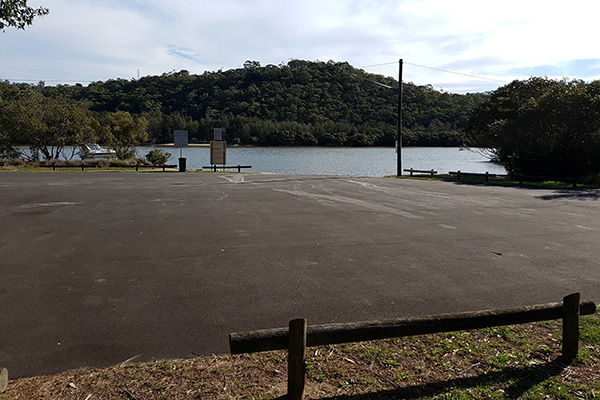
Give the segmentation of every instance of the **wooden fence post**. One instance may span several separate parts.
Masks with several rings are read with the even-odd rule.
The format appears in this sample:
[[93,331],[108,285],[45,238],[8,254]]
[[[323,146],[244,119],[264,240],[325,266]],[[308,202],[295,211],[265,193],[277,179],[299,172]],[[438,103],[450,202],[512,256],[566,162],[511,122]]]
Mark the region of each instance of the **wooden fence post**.
[[1,368],[0,371],[0,393],[2,393],[7,389],[8,383],[8,370],[4,368]]
[[306,354],[307,323],[306,319],[296,319],[289,322],[289,338],[288,371],[288,398],[292,400],[301,400],[303,396],[305,383]]
[[562,352],[564,357],[570,360],[574,360],[578,356],[579,338],[579,328],[580,306],[580,293],[574,293],[563,298],[563,337]]

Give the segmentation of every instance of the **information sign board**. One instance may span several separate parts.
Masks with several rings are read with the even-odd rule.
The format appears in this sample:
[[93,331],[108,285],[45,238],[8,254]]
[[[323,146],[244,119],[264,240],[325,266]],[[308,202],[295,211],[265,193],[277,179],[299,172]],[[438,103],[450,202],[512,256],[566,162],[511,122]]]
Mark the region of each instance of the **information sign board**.
[[210,141],[210,154],[211,162],[210,160],[211,165],[226,165],[226,141]]
[[174,146],[177,147],[188,147],[188,131],[186,130],[175,130],[174,133]]

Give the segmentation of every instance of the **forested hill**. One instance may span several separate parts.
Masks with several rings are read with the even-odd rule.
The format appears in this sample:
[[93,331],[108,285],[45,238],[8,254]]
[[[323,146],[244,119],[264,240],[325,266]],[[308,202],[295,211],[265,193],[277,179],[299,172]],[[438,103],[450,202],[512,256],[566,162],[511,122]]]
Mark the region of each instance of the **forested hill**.
[[[227,140],[232,143],[266,145],[393,145],[395,140],[397,111],[397,92],[373,83],[374,81],[397,88],[399,84],[395,79],[367,73],[344,62],[319,62],[292,60],[286,64],[261,66],[257,61],[246,61],[243,68],[193,75],[185,71],[175,72],[129,80],[120,79],[93,83],[88,86],[61,86],[40,88],[46,97],[65,97],[88,102],[90,110],[101,112],[125,111],[145,117],[149,123],[148,131],[153,142],[171,142],[173,129],[188,129],[192,141],[208,141],[213,127],[226,127]],[[463,140],[462,132],[473,108],[488,97],[484,94],[472,94],[462,95],[438,92],[431,87],[404,83],[403,127],[405,145],[461,145]]]

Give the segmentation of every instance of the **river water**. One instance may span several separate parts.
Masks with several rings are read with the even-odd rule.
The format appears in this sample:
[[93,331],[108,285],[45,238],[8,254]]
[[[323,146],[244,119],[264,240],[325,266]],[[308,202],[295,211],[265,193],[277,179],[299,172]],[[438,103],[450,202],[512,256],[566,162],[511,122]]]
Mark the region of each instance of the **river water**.
[[[364,176],[379,177],[396,174],[397,164],[395,148],[386,147],[228,147],[226,151],[226,165],[249,165],[253,168],[249,171],[274,173],[297,174],[355,176]],[[402,169],[408,168],[427,170],[433,169],[446,175],[449,171],[456,171],[505,174],[505,168],[500,164],[490,162],[478,149],[470,150],[442,147],[404,147],[402,151]],[[210,149],[206,147],[169,148],[165,147],[137,147],[137,156],[142,157],[154,148],[159,148],[173,154],[169,162],[177,165],[180,154],[186,159],[187,169],[199,169],[210,164]]]
[[[226,165],[248,165],[253,167],[247,171],[304,175],[326,175],[379,177],[396,174],[397,164],[395,149],[390,147],[227,147],[226,152]],[[456,171],[501,174],[507,173],[501,164],[490,162],[479,149],[467,149],[444,147],[403,147],[402,152],[402,169],[436,170],[439,174],[446,174],[450,171]],[[160,149],[172,154],[168,164],[177,164],[180,155],[186,159],[187,170],[195,170],[210,165],[210,148],[193,146],[183,148],[142,146],[136,148],[136,157],[144,157],[151,149]],[[64,153],[69,154],[71,150],[69,146]]]

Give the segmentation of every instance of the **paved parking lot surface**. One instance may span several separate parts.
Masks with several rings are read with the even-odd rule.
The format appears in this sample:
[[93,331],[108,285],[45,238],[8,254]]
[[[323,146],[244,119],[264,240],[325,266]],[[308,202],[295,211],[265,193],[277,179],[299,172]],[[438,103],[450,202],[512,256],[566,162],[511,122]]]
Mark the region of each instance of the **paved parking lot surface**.
[[584,300],[600,301],[600,192],[543,190],[470,186],[450,183],[377,178],[272,175],[264,174],[44,172],[40,173],[0,173],[0,367],[8,368],[12,377],[45,374],[79,367],[113,365],[140,354],[138,361],[228,352],[228,332],[286,326],[291,318],[306,317],[310,324],[368,320],[509,307],[559,301],[564,295],[578,291]]

